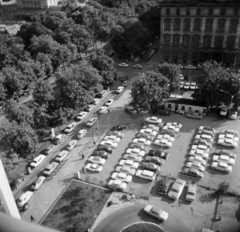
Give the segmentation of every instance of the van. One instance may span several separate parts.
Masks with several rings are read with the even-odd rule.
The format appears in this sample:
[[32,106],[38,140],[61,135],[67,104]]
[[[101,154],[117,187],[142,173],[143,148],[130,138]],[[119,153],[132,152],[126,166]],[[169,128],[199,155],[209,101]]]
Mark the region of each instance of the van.
[[46,177],[42,176],[41,176],[31,184],[31,188],[32,190],[36,190],[39,189],[39,188],[43,183],[46,179]]
[[170,183],[170,180],[168,176],[165,176],[165,178],[164,176],[160,182],[159,188],[158,190],[158,194],[163,195],[167,195],[167,191]]
[[21,195],[17,201],[17,205],[18,207],[22,207],[27,203],[28,203],[32,196],[33,196],[33,192],[31,191],[27,191],[25,192]]

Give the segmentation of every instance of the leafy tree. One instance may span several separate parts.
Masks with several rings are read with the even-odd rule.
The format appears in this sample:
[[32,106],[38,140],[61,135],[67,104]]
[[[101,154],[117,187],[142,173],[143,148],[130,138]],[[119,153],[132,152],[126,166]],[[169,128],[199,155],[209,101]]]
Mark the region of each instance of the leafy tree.
[[224,181],[220,183],[217,190],[216,189],[214,194],[218,197],[222,195],[226,195],[228,192],[230,188],[230,186],[229,182]]
[[153,71],[147,71],[149,72],[142,73],[139,78],[136,79],[133,84],[132,91],[132,101],[135,106],[138,106],[144,109],[149,110],[151,109],[154,113],[157,110],[158,106],[162,103],[163,99],[169,96],[169,90],[168,86],[169,80],[160,73],[157,73]]
[[178,90],[179,90],[179,76],[181,73],[181,71],[178,65],[174,64],[166,63],[166,62],[164,63],[159,65],[159,72],[163,75],[169,79],[170,88],[169,88],[171,93],[172,92]]
[[[199,77],[197,82],[199,89],[197,89],[193,95],[194,98],[203,103],[207,107],[219,107],[222,103],[228,106],[230,103],[230,97],[223,93],[218,90],[223,90],[229,92],[232,96],[238,93],[240,88],[240,84],[238,80],[237,76],[231,74],[223,67],[219,63],[215,62],[206,61],[201,67],[200,65],[201,74]],[[239,104],[238,99],[234,98],[233,102],[237,105]]]
[[3,164],[5,172],[7,176],[7,177],[9,180],[13,178],[13,174],[12,171],[14,170],[14,166],[11,159],[9,158],[8,157],[5,153],[6,152],[1,152],[0,154],[0,158]]
[[53,31],[59,28],[63,22],[66,18],[66,13],[61,11],[53,11],[46,15],[46,16],[45,20],[43,22],[44,26],[52,30]]
[[40,63],[42,72],[44,72],[44,74],[48,76],[52,74],[53,72],[52,62],[50,58],[47,54],[41,53],[39,52],[36,57],[36,61],[38,61]]
[[6,117],[10,122],[15,121],[19,124],[23,123],[27,123],[31,125],[33,125],[33,116],[31,110],[24,104],[18,104],[13,100],[7,100],[5,106],[5,115]]

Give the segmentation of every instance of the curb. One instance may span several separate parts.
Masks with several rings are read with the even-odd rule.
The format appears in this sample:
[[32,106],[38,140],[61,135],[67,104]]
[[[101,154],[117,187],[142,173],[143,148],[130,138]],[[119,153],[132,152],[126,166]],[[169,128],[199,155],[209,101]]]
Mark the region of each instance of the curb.
[[162,227],[154,223],[148,222],[135,222],[137,223],[133,223],[125,227],[121,230],[119,231],[122,232],[127,228],[133,225],[142,224],[150,224],[155,226],[162,230],[164,232],[166,232]]

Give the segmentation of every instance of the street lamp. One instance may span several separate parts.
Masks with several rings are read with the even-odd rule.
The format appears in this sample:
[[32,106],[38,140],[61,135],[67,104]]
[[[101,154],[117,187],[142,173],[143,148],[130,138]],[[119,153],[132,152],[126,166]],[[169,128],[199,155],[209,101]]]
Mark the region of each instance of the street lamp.
[[225,93],[229,95],[231,99],[230,105],[229,116],[230,118],[232,106],[232,102],[234,98],[235,97],[240,94],[240,92],[236,93],[235,95],[231,95],[229,92],[219,89],[219,91]]
[[108,113],[107,111],[108,119],[108,132],[110,132],[110,109],[108,107]]
[[188,65],[188,71],[189,69],[188,74],[188,81],[190,81],[190,77],[191,65]]

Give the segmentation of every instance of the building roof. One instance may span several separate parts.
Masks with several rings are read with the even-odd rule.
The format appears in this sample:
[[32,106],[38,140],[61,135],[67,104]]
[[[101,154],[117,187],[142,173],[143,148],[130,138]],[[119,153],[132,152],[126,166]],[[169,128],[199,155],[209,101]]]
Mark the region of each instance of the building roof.
[[190,105],[205,107],[206,106],[202,103],[198,101],[193,99],[179,98],[175,99],[177,98],[168,98],[170,99],[166,99],[165,102],[173,103],[177,104]]
[[10,36],[14,35],[18,34],[17,33],[20,29],[21,25],[17,24],[16,25],[6,26],[6,31]]

